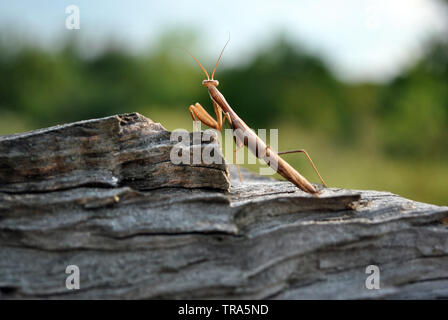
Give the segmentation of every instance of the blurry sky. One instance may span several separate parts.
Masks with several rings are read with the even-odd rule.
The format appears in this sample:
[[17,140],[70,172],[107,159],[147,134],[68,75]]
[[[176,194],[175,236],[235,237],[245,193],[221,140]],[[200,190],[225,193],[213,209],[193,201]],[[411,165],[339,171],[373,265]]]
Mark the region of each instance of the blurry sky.
[[[437,0],[392,0],[298,1],[245,1],[237,0],[215,1],[143,1],[95,0],[62,1],[38,0],[34,1],[14,0],[2,0],[0,4],[0,27],[14,37],[20,35],[46,46],[56,47],[67,34],[87,40],[84,51],[96,52],[111,39],[125,45],[131,50],[143,50],[155,42],[160,34],[167,31],[193,30],[200,34],[199,48],[189,48],[194,52],[203,53],[200,58],[215,59],[230,32],[231,40],[223,62],[229,65],[243,62],[280,33],[324,57],[341,78],[352,81],[365,80],[381,81],[389,78],[418,56],[424,42],[434,35],[447,34],[447,14]],[[81,30],[67,30],[65,26],[65,7],[72,3],[80,8]]]

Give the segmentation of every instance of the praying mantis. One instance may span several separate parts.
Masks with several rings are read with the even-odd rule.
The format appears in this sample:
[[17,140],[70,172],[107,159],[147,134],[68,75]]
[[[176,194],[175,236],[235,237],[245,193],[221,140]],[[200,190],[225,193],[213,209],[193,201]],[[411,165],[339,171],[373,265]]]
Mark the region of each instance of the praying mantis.
[[[217,88],[219,81],[214,79],[215,72],[220,61],[223,53],[230,39],[228,39],[220,54],[210,77],[207,71],[197,59],[187,50],[188,54],[192,57],[201,68],[208,79],[202,81],[202,84],[207,88],[210,95],[216,116],[216,120],[198,103],[189,106],[189,111],[194,122],[198,120],[207,126],[221,132],[225,121],[227,119],[233,131],[236,145],[235,154],[237,150],[245,146],[258,158],[263,160],[275,171],[302,190],[315,196],[319,193],[311,183],[288,163],[279,156],[280,154],[299,153],[303,153],[308,159],[323,185],[327,187],[308,153],[303,149],[294,150],[282,152],[276,152],[266,145],[264,141],[255,134],[230,106],[223,95]],[[241,180],[241,173],[239,167],[238,168]]]

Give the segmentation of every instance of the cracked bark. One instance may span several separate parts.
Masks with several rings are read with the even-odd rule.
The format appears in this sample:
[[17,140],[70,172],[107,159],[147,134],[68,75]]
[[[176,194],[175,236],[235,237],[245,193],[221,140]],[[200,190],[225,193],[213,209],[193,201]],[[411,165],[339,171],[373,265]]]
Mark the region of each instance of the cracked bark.
[[[55,127],[18,135],[0,137],[0,298],[126,298],[130,299],[163,298],[261,298],[284,299],[331,298],[448,298],[448,208],[415,202],[387,192],[325,188],[318,199],[295,188],[291,183],[262,177],[243,171],[244,182],[240,184],[237,172],[224,165],[175,165],[168,161],[170,152],[176,142],[169,141],[170,133],[161,126],[138,114],[127,114]],[[73,264],[80,268],[80,290],[66,290],[66,266]],[[368,290],[365,286],[367,266],[373,264],[380,268],[380,290]],[[184,148],[189,152],[201,147],[193,142]],[[217,144],[212,138],[207,144]]]

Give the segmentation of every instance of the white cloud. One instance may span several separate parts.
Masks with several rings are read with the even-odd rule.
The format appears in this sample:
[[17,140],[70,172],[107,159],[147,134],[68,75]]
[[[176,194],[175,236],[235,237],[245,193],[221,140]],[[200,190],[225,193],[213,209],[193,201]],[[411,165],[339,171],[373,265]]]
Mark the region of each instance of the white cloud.
[[[203,33],[203,45],[196,52],[205,51],[210,58],[216,56],[230,31],[232,40],[225,57],[225,63],[237,63],[252,53],[274,36],[278,30],[284,30],[292,40],[301,41],[327,58],[335,70],[346,79],[367,79],[380,80],[391,76],[418,54],[422,41],[431,34],[447,32],[446,17],[437,1],[423,0],[388,0],[302,1],[250,1],[230,0],[215,2],[199,0],[185,1],[97,1],[75,0],[81,11],[81,35],[93,38],[98,45],[110,36],[123,42],[130,48],[139,49],[155,39],[160,32],[167,29],[191,27]],[[65,7],[74,1],[53,1],[25,2],[17,0],[6,5],[4,1],[0,5],[0,20],[31,33],[34,38],[46,43],[54,43],[56,38],[64,33]]]

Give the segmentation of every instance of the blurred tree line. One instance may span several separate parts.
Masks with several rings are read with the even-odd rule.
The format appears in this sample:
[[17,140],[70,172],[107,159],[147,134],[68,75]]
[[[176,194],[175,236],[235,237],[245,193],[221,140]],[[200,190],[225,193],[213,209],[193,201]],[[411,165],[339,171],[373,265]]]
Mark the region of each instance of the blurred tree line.
[[[359,83],[350,84],[340,81],[319,57],[315,56],[283,39],[279,39],[242,66],[227,68],[220,66],[215,77],[221,81],[220,89],[241,117],[253,128],[267,128],[278,121],[290,121],[305,129],[316,130],[340,145],[366,144],[373,143],[386,154],[401,157],[437,157],[443,159],[448,158],[448,44],[442,41],[434,41],[428,44],[426,52],[421,59],[388,83],[380,84]],[[145,115],[151,117],[150,108],[179,110],[189,117],[187,106],[197,101],[210,108],[211,104],[206,89],[201,86],[203,76],[195,63],[181,50],[173,51],[169,41],[161,41],[160,45],[148,52],[137,55],[128,52],[122,48],[112,46],[95,57],[87,58],[80,54],[75,42],[69,42],[63,49],[51,52],[29,45],[13,51],[5,42],[0,43],[0,117],[5,113],[12,114],[31,123],[35,128],[54,124],[135,111],[146,111]]]

